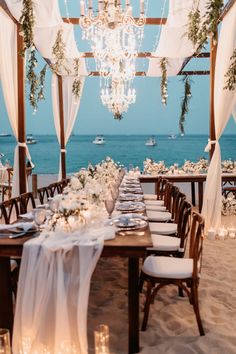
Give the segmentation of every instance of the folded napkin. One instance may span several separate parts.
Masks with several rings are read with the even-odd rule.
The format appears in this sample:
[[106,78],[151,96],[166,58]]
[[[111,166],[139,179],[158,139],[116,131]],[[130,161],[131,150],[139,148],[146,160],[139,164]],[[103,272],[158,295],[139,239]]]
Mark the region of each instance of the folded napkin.
[[137,219],[148,220],[147,216],[135,213],[129,213],[125,214],[121,214],[117,216],[107,220],[108,221],[105,221],[104,225],[112,225],[117,222],[122,221],[124,218],[129,219]]
[[34,222],[17,222],[19,223],[9,224],[1,224],[0,227],[0,231],[3,230],[9,230],[17,228],[19,228],[26,232],[30,230],[30,229],[34,229],[36,228],[36,224],[35,226]]

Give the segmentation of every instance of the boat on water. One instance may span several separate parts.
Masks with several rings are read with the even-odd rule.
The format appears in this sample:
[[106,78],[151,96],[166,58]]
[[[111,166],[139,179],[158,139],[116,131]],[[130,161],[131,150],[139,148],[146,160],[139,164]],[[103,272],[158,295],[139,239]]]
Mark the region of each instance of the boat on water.
[[105,144],[105,140],[103,136],[101,135],[97,135],[95,139],[94,139],[92,143],[98,145],[104,145]]
[[156,140],[154,136],[152,136],[149,138],[148,139],[145,144],[147,146],[156,146],[157,144]]
[[0,137],[10,137],[11,135],[12,134],[6,133],[0,133]]
[[172,133],[170,133],[168,137],[168,139],[172,139],[172,140],[176,139],[176,134]]
[[32,136],[34,135],[30,134],[28,136],[27,134],[26,143],[29,144],[36,144],[37,142],[37,140]]
[[183,133],[181,133],[180,136],[183,137],[186,135]]

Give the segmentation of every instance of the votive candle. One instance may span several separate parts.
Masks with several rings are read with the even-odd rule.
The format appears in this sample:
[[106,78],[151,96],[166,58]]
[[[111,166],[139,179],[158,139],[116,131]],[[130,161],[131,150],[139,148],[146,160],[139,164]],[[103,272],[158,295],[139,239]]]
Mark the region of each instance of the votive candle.
[[214,228],[210,228],[208,231],[208,239],[211,240],[215,240],[216,234],[216,230]]

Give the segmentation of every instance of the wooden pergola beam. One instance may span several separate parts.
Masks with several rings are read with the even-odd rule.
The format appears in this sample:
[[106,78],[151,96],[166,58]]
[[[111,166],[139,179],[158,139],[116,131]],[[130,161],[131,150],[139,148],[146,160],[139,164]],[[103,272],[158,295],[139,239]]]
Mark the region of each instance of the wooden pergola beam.
[[[167,18],[146,18],[146,25],[165,25],[167,20]],[[62,18],[65,23],[70,23],[74,25],[79,25],[80,21],[80,17],[72,18],[73,17],[67,18],[64,17]],[[138,20],[138,18],[135,18],[135,20]]]
[[[182,71],[177,74],[178,75],[190,75],[188,76],[197,75],[209,75],[210,73],[210,71]],[[135,73],[135,76],[141,77],[139,76],[147,77],[146,72],[142,71],[139,71]],[[96,71],[91,71],[88,76],[90,77],[93,76],[100,76],[100,72]]]
[[64,120],[64,116],[63,97],[63,89],[62,76],[57,76],[58,81],[58,85],[59,109],[60,129],[60,143],[61,165],[61,169],[62,179],[66,179],[66,160],[65,141],[65,137]]
[[[139,52],[138,55],[139,58],[161,58],[157,56],[159,55],[155,55],[151,52]],[[192,57],[199,58],[208,58],[210,57],[210,53],[208,52],[203,52],[205,53],[196,54]],[[94,58],[94,53],[92,52],[83,52],[81,53],[83,58]]]

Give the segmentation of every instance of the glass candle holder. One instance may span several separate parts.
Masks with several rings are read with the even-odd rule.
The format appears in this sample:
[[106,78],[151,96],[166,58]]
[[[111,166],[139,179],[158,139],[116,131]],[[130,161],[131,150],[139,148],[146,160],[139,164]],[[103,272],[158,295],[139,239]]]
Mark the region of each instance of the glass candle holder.
[[10,336],[9,331],[8,329],[0,328],[0,354],[11,354],[10,341]]
[[94,332],[95,348],[95,354],[108,354],[110,353],[109,348],[109,327],[106,325],[105,325],[102,324],[97,327],[96,328]]

